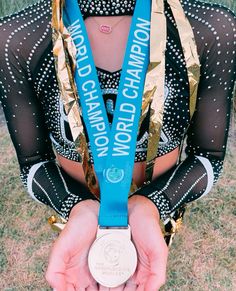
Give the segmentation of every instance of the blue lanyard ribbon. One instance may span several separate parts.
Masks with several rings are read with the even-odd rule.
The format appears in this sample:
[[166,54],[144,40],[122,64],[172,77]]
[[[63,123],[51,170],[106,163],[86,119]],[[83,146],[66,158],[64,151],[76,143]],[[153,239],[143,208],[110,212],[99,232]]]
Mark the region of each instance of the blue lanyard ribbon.
[[99,216],[99,225],[102,227],[126,227],[128,223],[128,195],[131,185],[134,162],[139,119],[141,111],[142,97],[146,73],[149,61],[150,17],[150,1],[142,0],[137,0],[130,30],[124,59],[112,126],[110,127],[94,62],[92,52],[84,23],[83,18],[76,0],[66,0],[64,9],[63,18],[64,23],[70,33],[76,48],[76,64],[75,79],[82,109],[82,116],[88,133],[94,162],[94,168],[99,182],[101,202]]

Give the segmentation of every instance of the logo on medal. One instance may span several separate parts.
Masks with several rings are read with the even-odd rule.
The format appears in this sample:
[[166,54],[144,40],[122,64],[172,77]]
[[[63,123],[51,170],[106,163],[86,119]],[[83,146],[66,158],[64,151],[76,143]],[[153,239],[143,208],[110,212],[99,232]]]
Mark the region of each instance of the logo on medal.
[[117,183],[123,180],[124,176],[124,170],[122,169],[117,168],[113,167],[111,168],[109,168],[105,170],[105,176],[107,180],[111,183]]
[[89,270],[96,281],[100,284],[107,287],[112,288],[117,287],[124,283],[134,274],[137,264],[137,253],[134,245],[131,240],[131,235],[130,228],[125,229],[108,229],[104,230],[98,229],[97,237],[95,241],[92,245],[89,252],[88,259]]
[[103,251],[105,260],[107,261],[107,263],[114,266],[119,265],[119,262],[122,251],[122,248],[119,242],[115,241],[111,241],[106,245]]

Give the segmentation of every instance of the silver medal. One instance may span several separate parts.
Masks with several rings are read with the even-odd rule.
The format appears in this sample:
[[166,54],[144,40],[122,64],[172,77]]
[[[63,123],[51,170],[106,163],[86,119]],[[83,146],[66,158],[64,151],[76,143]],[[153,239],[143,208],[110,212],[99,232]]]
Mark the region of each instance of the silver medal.
[[131,241],[130,228],[126,229],[103,229],[99,228],[98,231],[97,238],[94,242],[90,249],[88,257],[88,263],[90,271],[95,280],[100,284],[106,287],[112,288],[120,285],[124,283],[134,274],[137,264],[137,255],[136,250],[134,245]]

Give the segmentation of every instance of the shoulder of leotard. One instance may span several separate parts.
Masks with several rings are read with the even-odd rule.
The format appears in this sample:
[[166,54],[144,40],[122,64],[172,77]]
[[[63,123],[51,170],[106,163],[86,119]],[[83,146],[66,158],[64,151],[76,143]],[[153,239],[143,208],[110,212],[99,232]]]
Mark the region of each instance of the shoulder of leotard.
[[0,17],[0,25],[1,39],[4,37],[2,36],[8,33],[12,33],[17,28],[19,32],[22,28],[26,29],[24,28],[34,29],[34,23],[36,26],[37,19],[39,19],[43,17],[45,17],[45,22],[47,18],[49,22],[50,20],[51,22],[51,0],[41,0],[33,4],[29,5],[18,11],[11,14]]
[[189,20],[191,25],[193,28],[197,45],[199,47],[207,46],[206,47],[207,50],[209,44],[219,46],[219,39],[222,45],[227,36],[227,42],[231,42],[233,48],[233,42],[235,39],[236,17],[233,11],[223,5],[214,3],[210,3],[193,0],[182,0],[182,5],[184,9],[186,15]]
[[216,3],[212,3],[196,0],[182,0],[181,2],[186,14],[191,17],[192,14],[195,17],[201,17],[202,21],[210,21],[210,19],[213,19],[218,16],[221,15],[221,19],[225,18],[227,19],[231,19],[232,23],[236,21],[236,15],[234,11],[228,7],[222,4]]
[[5,61],[6,57],[9,58],[9,62],[14,61],[17,54],[19,63],[24,64],[27,56],[28,57],[33,47],[37,45],[37,57],[40,57],[44,50],[46,45],[45,44],[46,39],[45,34],[50,34],[51,24],[51,0],[42,0],[34,4],[26,7],[20,11],[10,15],[0,18],[0,33],[1,37],[0,48],[0,55],[1,67]]

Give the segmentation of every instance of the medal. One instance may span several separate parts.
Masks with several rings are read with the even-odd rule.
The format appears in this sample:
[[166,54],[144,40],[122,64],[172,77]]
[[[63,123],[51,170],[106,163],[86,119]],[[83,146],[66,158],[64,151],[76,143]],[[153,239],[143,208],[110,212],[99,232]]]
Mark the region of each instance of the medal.
[[78,91],[79,101],[82,111],[82,116],[89,138],[94,164],[95,173],[99,182],[101,201],[98,222],[99,226],[96,240],[91,247],[88,257],[89,270],[96,281],[106,287],[116,287],[124,283],[134,274],[137,264],[137,255],[134,245],[131,241],[131,233],[128,224],[128,195],[130,190],[132,178],[139,121],[141,110],[144,84],[149,58],[150,24],[150,1],[138,0],[136,4],[127,44],[118,92],[113,120],[110,127],[107,115],[88,38],[82,16],[76,0],[65,0],[63,19],[76,48],[76,60],[75,81]]
[[137,262],[137,255],[136,250],[134,245],[131,241],[131,237],[130,228],[122,229],[106,229],[98,228],[97,237],[90,249],[88,259],[89,268],[91,273],[96,281],[100,284],[107,287],[111,288],[119,286],[127,281],[134,273],[136,268]]

